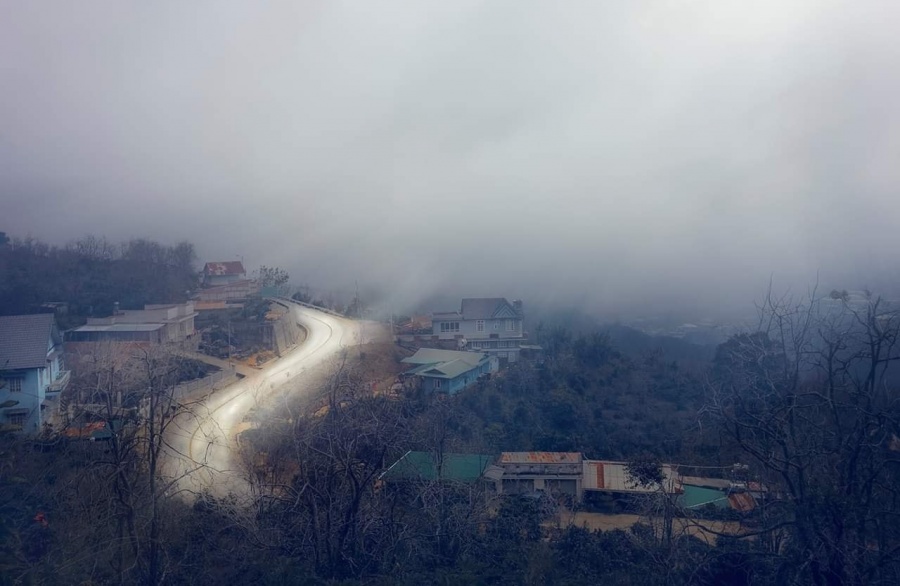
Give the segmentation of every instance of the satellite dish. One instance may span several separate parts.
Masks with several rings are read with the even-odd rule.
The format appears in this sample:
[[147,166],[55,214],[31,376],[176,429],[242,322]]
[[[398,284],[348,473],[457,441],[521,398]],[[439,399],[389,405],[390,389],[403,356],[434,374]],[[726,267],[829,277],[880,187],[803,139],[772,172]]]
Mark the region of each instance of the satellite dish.
[[467,340],[463,337],[458,340],[458,348],[461,349],[465,348],[467,345]]

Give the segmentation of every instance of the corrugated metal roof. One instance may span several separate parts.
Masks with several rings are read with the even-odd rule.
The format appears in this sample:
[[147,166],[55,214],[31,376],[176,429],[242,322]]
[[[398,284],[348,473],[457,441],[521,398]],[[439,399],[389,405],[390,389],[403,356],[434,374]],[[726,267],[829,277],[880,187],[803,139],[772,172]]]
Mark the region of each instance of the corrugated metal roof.
[[728,501],[732,509],[742,512],[748,512],[752,510],[756,507],[756,502],[754,498],[750,493],[745,492],[743,493],[732,493],[728,495]]
[[723,490],[727,490],[731,488],[732,482],[729,480],[719,478],[715,478],[691,476],[683,476],[682,480],[684,484],[696,486]]
[[455,311],[451,312],[436,312],[432,314],[432,320],[442,320],[453,319],[458,320],[463,318],[462,314],[458,312]]
[[48,350],[51,340],[58,341],[58,334],[55,330],[54,314],[35,314],[30,315],[4,316],[0,317],[0,370],[25,369],[47,367]]
[[446,379],[452,379],[476,368],[488,358],[487,354],[483,353],[455,351],[427,348],[421,348],[414,355],[401,360],[405,363],[418,365],[404,373],[410,375],[418,375]]
[[578,452],[503,452],[500,457],[499,463],[535,463],[552,464],[559,463],[574,464],[581,463],[582,459],[582,454]]
[[689,485],[683,486],[683,494],[679,496],[678,501],[681,506],[688,509],[692,509],[712,505],[720,509],[725,509],[729,508],[728,494],[724,491],[711,488]]
[[[583,486],[585,490],[592,490],[616,492],[643,493],[651,493],[659,490],[660,486],[641,486],[631,478],[627,471],[627,462],[613,462],[585,460],[583,468]],[[664,480],[664,488],[666,492],[675,492],[679,489],[678,476],[671,466],[664,463],[661,467]]]
[[240,261],[226,261],[224,262],[207,262],[204,267],[204,274],[211,276],[240,275],[245,273],[244,267]]
[[402,360],[403,363],[414,364],[435,364],[460,360],[470,365],[477,365],[486,357],[486,353],[448,350],[429,348],[421,348],[413,355]]
[[417,375],[433,367],[433,364],[421,364],[423,365],[418,365],[413,368],[408,370],[403,373],[405,375]]
[[86,325],[69,331],[80,332],[123,332],[146,331],[154,331],[164,327],[164,323],[139,323],[135,324],[126,323],[122,324],[94,325]]
[[419,372],[425,375],[451,379],[471,370],[477,366],[462,360],[453,360],[453,361],[436,364],[427,369]]
[[464,482],[473,482],[480,478],[493,459],[493,456],[474,454],[444,453],[439,466],[434,454],[428,452],[410,451],[389,467],[379,478],[386,480],[444,480]]

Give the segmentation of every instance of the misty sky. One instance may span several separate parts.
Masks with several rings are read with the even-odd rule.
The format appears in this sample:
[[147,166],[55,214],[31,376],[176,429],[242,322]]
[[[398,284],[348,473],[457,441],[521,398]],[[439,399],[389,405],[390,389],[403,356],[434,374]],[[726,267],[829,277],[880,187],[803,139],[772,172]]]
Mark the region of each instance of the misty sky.
[[653,307],[713,308],[748,304],[762,293],[771,275],[777,283],[822,282],[851,289],[896,280],[900,241],[900,1],[614,1],[200,2],[42,2],[0,0],[0,231],[60,243],[91,232],[119,240],[139,235],[167,242],[191,239],[204,261],[244,258],[251,271],[261,263],[285,267],[297,281],[323,287],[382,287],[401,306],[432,295],[523,297],[527,303],[553,300],[599,311]]

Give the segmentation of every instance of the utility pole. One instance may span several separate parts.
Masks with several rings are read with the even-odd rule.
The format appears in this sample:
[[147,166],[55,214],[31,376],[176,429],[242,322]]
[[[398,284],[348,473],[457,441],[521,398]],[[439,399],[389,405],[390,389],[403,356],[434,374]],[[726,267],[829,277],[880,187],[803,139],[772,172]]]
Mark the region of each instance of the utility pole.
[[362,318],[361,305],[359,294],[358,280],[355,280],[356,295],[355,300],[356,311],[357,315],[357,319],[360,319],[360,324],[358,347],[359,355],[361,359],[362,356],[362,346],[364,339],[364,323],[361,319]]

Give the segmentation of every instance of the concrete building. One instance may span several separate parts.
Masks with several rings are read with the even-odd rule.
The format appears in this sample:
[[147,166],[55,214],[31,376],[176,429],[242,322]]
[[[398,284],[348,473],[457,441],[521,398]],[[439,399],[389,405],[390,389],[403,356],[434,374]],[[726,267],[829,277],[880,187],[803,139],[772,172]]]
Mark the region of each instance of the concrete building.
[[227,302],[236,302],[243,301],[249,298],[260,296],[260,288],[257,281],[244,279],[221,285],[213,286],[197,291],[195,296],[196,300],[202,303]]
[[0,317],[0,429],[31,434],[38,433],[49,415],[58,409],[60,394],[66,387],[71,377],[64,364],[62,340],[52,313]]
[[619,493],[640,493],[657,492],[661,489],[667,493],[678,493],[681,489],[681,478],[671,465],[662,463],[661,468],[663,480],[662,485],[643,486],[634,481],[627,473],[627,462],[604,461],[584,460],[583,465],[583,490]]
[[414,355],[402,360],[401,362],[416,366],[402,374],[406,377],[415,377],[421,380],[423,390],[430,392],[443,392],[454,394],[471,385],[476,383],[481,376],[497,371],[499,367],[499,362],[497,358],[483,352],[472,352],[445,350],[429,348],[421,348]]
[[683,495],[686,486],[676,468],[669,464],[661,464],[662,482],[658,484],[640,484],[628,474],[628,464],[624,462],[588,460],[579,452],[503,452],[497,457],[474,454],[446,454],[439,460],[431,452],[408,452],[379,477],[386,481],[431,480],[439,479],[472,482],[482,480],[493,486],[498,495],[533,495],[542,493],[555,498],[566,497],[574,503],[583,501],[586,493],[597,492],[625,495],[658,495],[663,492],[672,495]]
[[457,340],[459,347],[488,353],[501,359],[513,362],[518,359],[520,346],[524,340],[523,320],[524,316],[521,301],[515,300],[511,303],[504,298],[469,298],[462,300],[460,310],[451,312],[438,312],[432,314],[432,336],[440,340]]
[[497,460],[496,465],[500,470],[495,483],[498,494],[531,494],[538,491],[556,495],[569,495],[576,503],[583,499],[583,459],[581,453],[558,452],[503,452]]
[[204,266],[203,273],[203,284],[208,287],[229,284],[244,280],[246,280],[246,272],[241,261],[226,261],[224,262],[207,262]]
[[486,476],[491,476],[499,494],[530,494],[538,491],[557,496],[564,495],[579,503],[583,500],[585,492],[601,492],[623,494],[656,494],[660,491],[671,494],[679,494],[683,491],[681,477],[672,465],[666,464],[661,465],[663,481],[660,485],[641,485],[627,473],[627,463],[623,462],[588,460],[580,453],[554,452],[503,452],[492,468],[486,471]]
[[194,321],[196,314],[193,302],[182,304],[146,305],[143,310],[116,310],[112,316],[100,318],[89,318],[86,325],[66,332],[66,341],[75,343],[82,342],[122,342],[155,343],[190,343],[195,336]]

